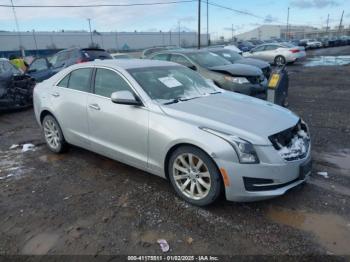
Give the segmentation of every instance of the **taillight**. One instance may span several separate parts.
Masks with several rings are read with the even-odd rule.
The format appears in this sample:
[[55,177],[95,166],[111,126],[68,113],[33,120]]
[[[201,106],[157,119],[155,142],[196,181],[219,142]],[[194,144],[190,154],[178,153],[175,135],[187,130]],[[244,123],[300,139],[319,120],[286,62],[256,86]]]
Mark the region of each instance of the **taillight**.
[[301,51],[298,49],[290,49],[290,52],[295,53],[297,53]]

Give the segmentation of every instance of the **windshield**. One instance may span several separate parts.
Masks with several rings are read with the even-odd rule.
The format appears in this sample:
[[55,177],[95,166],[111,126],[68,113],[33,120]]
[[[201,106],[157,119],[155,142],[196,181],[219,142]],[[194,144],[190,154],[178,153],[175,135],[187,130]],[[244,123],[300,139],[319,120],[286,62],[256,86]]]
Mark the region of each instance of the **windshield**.
[[235,61],[243,59],[243,57],[239,54],[236,52],[229,50],[225,49],[223,50],[219,50],[212,52],[219,55],[225,59],[231,62],[232,63],[236,62]]
[[205,68],[208,68],[217,66],[230,65],[231,63],[226,60],[218,55],[210,52],[200,52],[196,53],[190,53],[186,55],[196,63]]
[[191,99],[219,91],[215,86],[210,84],[206,81],[197,73],[187,68],[178,66],[161,67],[140,68],[130,69],[128,71],[150,97],[151,99],[156,100],[162,103],[165,103],[175,99]]

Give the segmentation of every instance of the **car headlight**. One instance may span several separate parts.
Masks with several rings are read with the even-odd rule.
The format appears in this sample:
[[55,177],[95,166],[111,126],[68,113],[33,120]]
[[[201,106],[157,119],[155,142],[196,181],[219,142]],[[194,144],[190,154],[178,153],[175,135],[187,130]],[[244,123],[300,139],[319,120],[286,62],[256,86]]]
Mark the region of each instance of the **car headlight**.
[[249,142],[239,137],[215,130],[209,128],[201,127],[202,130],[208,132],[221,138],[225,140],[232,145],[238,156],[239,160],[240,163],[245,164],[254,164],[259,163],[259,160],[256,152],[253,145]]
[[232,82],[238,84],[242,84],[249,83],[249,80],[247,78],[243,77],[236,77],[226,76],[224,77],[226,81]]

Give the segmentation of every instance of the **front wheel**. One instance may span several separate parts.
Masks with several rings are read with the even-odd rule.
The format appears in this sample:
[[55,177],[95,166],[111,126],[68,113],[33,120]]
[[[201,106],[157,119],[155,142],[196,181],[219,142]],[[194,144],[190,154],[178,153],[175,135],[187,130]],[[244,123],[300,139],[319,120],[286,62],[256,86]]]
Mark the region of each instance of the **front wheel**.
[[274,59],[276,60],[274,61],[277,66],[281,66],[286,64],[286,59],[282,56],[278,56]]
[[192,146],[182,146],[174,151],[170,158],[168,167],[169,177],[172,185],[178,195],[189,203],[199,206],[205,206],[214,202],[219,196],[223,187],[219,171],[214,162],[204,151]]

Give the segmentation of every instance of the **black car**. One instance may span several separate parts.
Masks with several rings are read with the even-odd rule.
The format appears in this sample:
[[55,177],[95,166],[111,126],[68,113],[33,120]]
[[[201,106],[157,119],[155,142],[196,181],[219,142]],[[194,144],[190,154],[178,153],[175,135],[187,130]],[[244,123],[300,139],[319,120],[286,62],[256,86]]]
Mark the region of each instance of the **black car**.
[[45,58],[38,58],[33,61],[29,67],[28,72],[30,75],[38,81],[42,81],[49,78],[56,73],[64,68],[74,64],[92,61],[96,59],[114,59],[111,55],[103,49],[93,48],[82,48],[84,49],[76,48],[69,49],[63,50],[57,53],[49,59]]
[[210,48],[209,51],[214,53],[222,57],[227,60],[233,64],[242,64],[254,66],[260,68],[267,79],[269,79],[271,72],[271,68],[270,64],[264,61],[257,59],[249,58],[245,58],[236,52],[233,51],[229,49],[221,48]]
[[35,80],[28,75],[23,73],[15,67],[6,59],[0,59],[0,111],[19,108],[27,107],[32,105],[32,101],[33,89],[35,85]]

